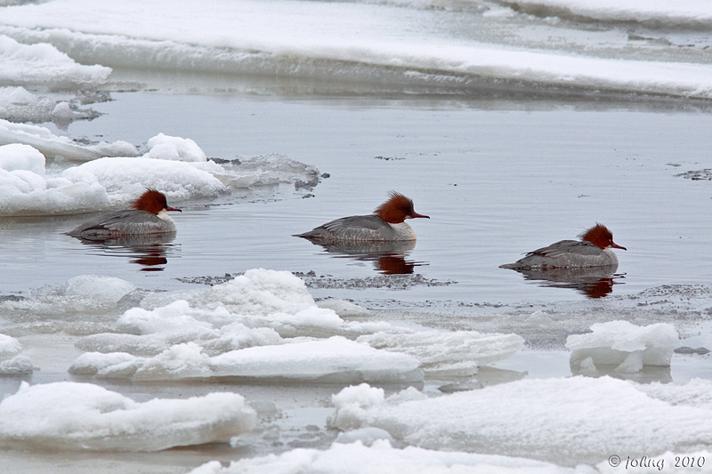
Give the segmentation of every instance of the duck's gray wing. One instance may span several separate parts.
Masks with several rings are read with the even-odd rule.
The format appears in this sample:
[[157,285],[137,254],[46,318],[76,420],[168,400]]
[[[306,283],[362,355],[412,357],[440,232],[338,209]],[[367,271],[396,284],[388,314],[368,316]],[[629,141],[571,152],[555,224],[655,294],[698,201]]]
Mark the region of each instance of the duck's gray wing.
[[115,236],[125,235],[152,234],[170,232],[174,231],[174,227],[165,225],[168,223],[153,214],[138,210],[123,210],[101,215],[80,225],[68,233],[68,235],[89,240],[100,240]]
[[527,253],[525,257],[513,263],[501,265],[500,268],[514,269],[514,270],[534,268],[545,268],[553,265],[561,267],[576,266],[581,266],[581,260],[587,257],[596,257],[601,255],[601,249],[586,241],[567,240],[563,240]]
[[527,253],[526,257],[535,255],[552,258],[560,257],[565,254],[574,253],[585,256],[588,255],[599,255],[601,251],[598,247],[586,241],[567,240],[563,240]]
[[389,225],[379,217],[375,215],[364,215],[360,216],[352,216],[334,220],[313,229],[305,233],[296,235],[307,239],[327,241],[340,240],[367,241],[388,240],[383,238],[395,233],[390,225]]

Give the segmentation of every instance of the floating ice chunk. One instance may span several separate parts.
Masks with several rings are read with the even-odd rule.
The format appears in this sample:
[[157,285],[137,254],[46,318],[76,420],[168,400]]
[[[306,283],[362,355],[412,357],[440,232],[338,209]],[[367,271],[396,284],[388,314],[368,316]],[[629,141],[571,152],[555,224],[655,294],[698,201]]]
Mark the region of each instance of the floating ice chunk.
[[382,332],[361,336],[357,340],[377,348],[406,353],[415,357],[421,361],[423,369],[428,373],[442,375],[471,375],[477,373],[479,365],[488,363],[508,357],[522,348],[525,342],[520,336],[513,334],[485,334],[474,331],[455,331],[421,330],[412,332]]
[[313,187],[318,184],[320,175],[316,167],[278,155],[268,155],[244,159],[224,165],[230,173],[223,178],[233,188],[250,188],[262,186],[270,186],[280,184],[292,184],[298,187]]
[[320,300],[317,304],[320,308],[324,308],[332,310],[341,317],[359,317],[368,316],[372,314],[369,310],[363,307],[346,300],[329,298],[329,299]]
[[332,395],[332,402],[336,408],[335,412],[327,421],[328,425],[343,430],[360,428],[362,419],[366,416],[366,410],[386,403],[391,404],[396,404],[408,401],[422,400],[427,398],[423,393],[412,387],[406,389],[396,393],[387,398],[384,398],[384,389],[372,387],[366,383],[361,383],[360,385],[347,387],[341,390],[338,394]]
[[658,0],[652,0],[645,2],[640,2],[636,0],[498,0],[502,3],[516,6],[520,11],[545,16],[555,16],[585,18],[599,20],[621,22],[630,21],[653,25],[680,26],[691,26],[696,27],[712,25],[712,9],[706,0],[679,0],[675,2],[669,2]]
[[10,120],[16,122],[45,122],[50,120],[67,123],[76,119],[97,117],[98,113],[90,109],[76,109],[66,100],[58,102],[48,97],[36,95],[22,87],[0,87],[0,119]]
[[20,354],[22,350],[22,345],[17,339],[0,333],[0,375],[18,375],[30,373],[34,370],[32,363],[28,358]]
[[209,462],[193,470],[190,474],[247,474],[270,473],[294,474],[299,473],[339,474],[375,474],[398,473],[423,474],[517,474],[521,473],[540,474],[591,474],[596,472],[583,466],[574,469],[529,459],[458,452],[429,450],[416,447],[407,447],[403,449],[392,448],[388,440],[375,440],[370,448],[359,442],[348,444],[336,443],[326,450],[296,449],[280,454],[235,461],[225,467],[218,461]]
[[197,162],[206,162],[207,158],[203,150],[198,146],[196,142],[188,138],[184,138],[165,135],[160,133],[148,140],[147,145],[149,149],[145,156],[148,158],[178,161]]
[[101,157],[118,156],[134,156],[139,155],[136,147],[126,141],[116,141],[112,143],[102,142],[91,145],[81,144],[67,137],[54,134],[48,129],[38,125],[13,123],[6,120],[0,120],[0,144],[20,143],[32,146],[37,149],[49,159],[62,158],[72,161],[90,161]]
[[[395,405],[387,403],[378,404],[364,410],[355,421],[353,410],[344,429],[367,426],[384,429],[394,437],[407,443],[434,449],[458,450],[532,457],[540,459],[560,460],[563,452],[570,458],[596,462],[614,452],[622,452],[629,456],[646,455],[667,450],[712,444],[712,426],[698,420],[710,419],[712,412],[707,405],[695,406],[671,403],[647,394],[643,386],[611,378],[572,377],[564,379],[529,379],[417,401],[410,401]],[[684,386],[671,386],[665,398],[672,399],[671,393],[690,393]],[[337,428],[341,418],[338,408],[332,419]]]
[[660,323],[647,326],[637,326],[627,321],[620,321],[592,324],[590,334],[571,335],[567,338],[566,347],[572,351],[570,362],[573,368],[578,369],[583,361],[590,358],[592,363],[596,366],[617,366],[616,372],[633,373],[638,372],[645,366],[669,366],[673,351],[679,344],[678,334],[673,325],[664,323]]
[[6,398],[0,404],[0,445],[27,448],[41,446],[56,449],[143,451],[156,451],[177,446],[194,445],[222,441],[251,430],[256,424],[256,413],[239,394],[231,393],[212,393],[206,396],[183,399],[153,399],[142,404],[93,384],[60,382],[33,386],[23,383],[17,393]]
[[17,316],[26,319],[43,319],[45,315],[69,315],[76,319],[77,313],[100,312],[115,309],[120,300],[136,289],[134,285],[122,279],[111,277],[91,275],[81,275],[70,279],[64,284],[56,287],[48,286],[31,291],[27,298],[19,300],[8,300],[0,302],[0,310],[6,316]]
[[110,68],[98,65],[88,66],[78,64],[68,56],[49,44],[43,43],[29,45],[20,43],[4,35],[0,35],[0,64],[4,64],[0,71],[0,83],[10,85],[40,84],[60,88],[95,87],[104,83],[111,72]]
[[124,355],[89,353],[81,355],[69,370],[73,373],[110,378],[130,378],[144,380],[200,379],[221,377],[275,380],[293,380],[346,383],[363,381],[396,382],[422,381],[422,373],[418,368],[418,361],[406,355],[377,350],[341,337],[333,337],[328,339],[266,346],[259,346],[228,352],[212,357],[205,354],[197,344],[191,343],[177,345],[152,358],[130,357]]

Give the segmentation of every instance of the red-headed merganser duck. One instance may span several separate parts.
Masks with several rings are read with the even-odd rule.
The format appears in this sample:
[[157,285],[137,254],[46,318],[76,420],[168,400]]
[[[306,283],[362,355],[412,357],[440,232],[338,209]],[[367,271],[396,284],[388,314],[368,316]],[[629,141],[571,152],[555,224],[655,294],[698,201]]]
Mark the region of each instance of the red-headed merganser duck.
[[404,221],[410,218],[429,218],[429,216],[415,212],[412,200],[397,192],[392,192],[389,199],[376,209],[372,215],[366,215],[345,217],[329,222],[310,231],[295,236],[319,242],[332,242],[349,241],[353,242],[384,241],[412,241],[416,239],[415,231]]
[[120,237],[172,233],[176,230],[173,220],[168,216],[167,211],[174,211],[181,212],[181,210],[167,205],[166,195],[158,191],[150,189],[145,192],[133,203],[132,208],[103,214],[80,225],[67,234],[71,236],[87,240],[103,240]]
[[514,263],[501,265],[500,268],[519,270],[566,268],[589,268],[596,267],[617,266],[618,262],[616,255],[609,248],[628,249],[613,242],[613,236],[609,229],[601,224],[597,224],[583,233],[580,241],[570,240],[563,240],[550,245],[530,252],[523,258]]

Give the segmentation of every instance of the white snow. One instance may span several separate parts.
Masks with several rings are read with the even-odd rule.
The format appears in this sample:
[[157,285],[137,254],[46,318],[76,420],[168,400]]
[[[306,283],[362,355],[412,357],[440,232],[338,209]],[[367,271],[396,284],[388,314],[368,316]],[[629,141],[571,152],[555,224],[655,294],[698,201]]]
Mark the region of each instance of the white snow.
[[[98,65],[88,66],[79,64],[50,44],[43,43],[35,44],[22,44],[7,36],[0,34],[0,62],[3,66],[0,70],[0,85],[16,85],[39,84],[47,86],[64,88],[95,87],[104,83],[111,72],[110,68]],[[3,16],[7,13],[3,10]]]
[[236,461],[225,467],[217,461],[207,463],[193,470],[190,474],[248,474],[269,473],[292,474],[308,473],[331,474],[393,474],[398,473],[421,474],[511,474],[517,473],[544,474],[592,474],[593,470],[582,467],[578,469],[568,468],[529,459],[448,451],[436,451],[413,447],[401,449],[393,448],[387,440],[374,442],[369,448],[359,442],[347,444],[336,443],[326,450],[304,449],[296,449],[277,455],[271,455]]
[[59,382],[32,386],[23,383],[17,392],[0,402],[0,445],[29,449],[39,446],[52,449],[141,451],[157,451],[173,447],[227,441],[232,437],[250,431],[256,424],[256,413],[245,401],[243,397],[235,393],[213,393],[203,396],[184,399],[155,399],[140,403],[93,384]]
[[21,343],[14,338],[0,333],[0,375],[19,375],[31,373],[34,369],[32,362],[25,356],[21,355],[22,349]]
[[71,373],[108,378],[131,378],[137,380],[170,380],[181,379],[236,378],[349,383],[362,381],[383,382],[416,382],[422,380],[422,372],[418,369],[419,361],[406,355],[377,350],[341,337],[336,336],[331,338],[301,342],[296,341],[283,344],[252,347],[228,352],[212,357],[205,354],[197,344],[191,343],[175,345],[154,357],[144,358],[122,353],[85,353],[77,359],[70,369]]
[[636,0],[499,0],[501,3],[523,7],[525,12],[534,12],[545,15],[570,16],[575,16],[598,20],[623,22],[628,21],[670,26],[712,26],[712,5],[707,0],[677,0],[673,2],[665,0],[647,0],[643,2]]
[[485,334],[474,331],[448,331],[423,329],[410,332],[403,331],[393,332],[382,332],[360,336],[357,340],[376,348],[405,353],[413,356],[422,362],[424,371],[432,375],[456,375],[463,376],[477,373],[479,365],[485,364],[506,358],[518,351],[524,346],[524,339],[515,334]]
[[161,133],[149,139],[146,145],[149,150],[144,157],[151,158],[177,161],[198,162],[203,162],[207,161],[206,155],[196,142],[191,139],[171,136]]
[[350,410],[347,417],[340,415],[338,407],[332,418],[334,426],[348,430],[366,426],[387,430],[394,438],[410,444],[428,448],[523,456],[560,462],[565,458],[597,462],[617,452],[632,456],[658,454],[670,449],[682,450],[692,447],[712,445],[712,425],[699,422],[712,416],[710,406],[694,398],[687,403],[671,402],[674,393],[690,393],[685,386],[670,385],[665,396],[658,397],[633,383],[610,378],[573,377],[564,379],[529,379],[418,401],[408,401],[398,404],[384,402],[358,411]]
[[[605,58],[552,51],[520,49],[476,42],[429,25],[421,12],[399,8],[366,8],[358,3],[306,2],[244,0],[239,2],[225,0],[213,2],[208,13],[200,3],[159,0],[134,0],[96,3],[89,0],[59,0],[45,3],[6,8],[0,23],[0,31],[29,42],[48,41],[84,60],[119,67],[263,75],[356,80],[421,84],[436,87],[443,83],[477,87],[484,81],[527,83],[536,86],[619,92],[636,92],[687,97],[712,97],[712,78],[707,64]],[[697,0],[698,12],[704,9],[703,0]],[[606,0],[605,5],[613,5],[615,0]],[[630,5],[636,0],[626,0],[625,4]]]
[[645,366],[669,366],[674,348],[679,346],[679,335],[672,324],[660,323],[642,327],[623,320],[606,322],[591,325],[591,333],[572,335],[567,338],[566,347],[572,351],[570,361],[573,368],[580,368],[585,361],[584,369],[591,370],[598,366],[612,366],[616,367],[615,371],[626,373],[638,372]]

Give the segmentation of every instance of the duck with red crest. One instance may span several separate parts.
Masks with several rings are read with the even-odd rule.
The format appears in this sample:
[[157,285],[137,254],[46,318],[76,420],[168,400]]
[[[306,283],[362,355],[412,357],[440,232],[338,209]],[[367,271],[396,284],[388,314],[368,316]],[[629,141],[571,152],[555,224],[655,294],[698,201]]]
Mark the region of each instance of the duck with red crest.
[[180,209],[168,206],[166,196],[157,190],[148,189],[134,202],[131,209],[116,211],[103,214],[80,225],[68,233],[68,235],[85,240],[100,241],[125,237],[174,233],[176,229],[173,221],[166,212],[171,211],[181,212]]
[[316,242],[326,243],[333,242],[377,242],[400,241],[414,241],[416,237],[415,232],[405,221],[406,219],[421,218],[429,218],[429,216],[417,213],[414,209],[413,201],[400,193],[392,192],[389,199],[378,207],[373,214],[347,217],[334,220],[302,234],[294,235]]
[[607,227],[601,224],[597,224],[583,233],[580,241],[572,240],[563,240],[542,248],[527,253],[525,257],[513,263],[499,266],[502,268],[520,270],[541,270],[566,268],[571,269],[579,269],[601,267],[616,267],[618,263],[617,257],[610,248],[628,249],[614,242],[612,233]]

